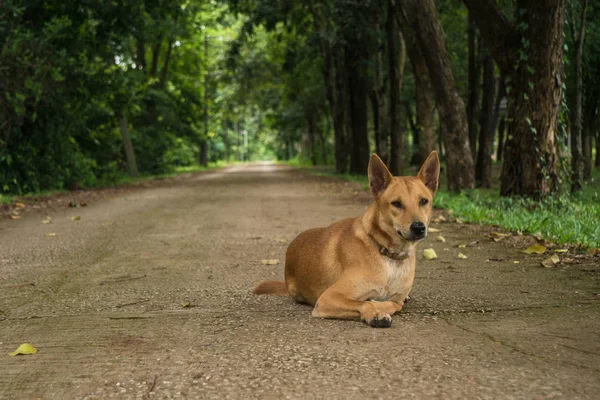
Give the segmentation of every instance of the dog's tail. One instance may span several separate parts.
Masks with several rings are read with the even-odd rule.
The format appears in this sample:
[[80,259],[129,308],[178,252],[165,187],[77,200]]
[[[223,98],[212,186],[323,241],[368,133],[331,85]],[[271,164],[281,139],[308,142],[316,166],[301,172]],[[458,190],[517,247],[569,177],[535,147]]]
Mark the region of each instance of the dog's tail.
[[270,295],[289,296],[289,293],[286,286],[285,282],[281,281],[262,281],[254,290],[254,294],[259,295],[266,294]]

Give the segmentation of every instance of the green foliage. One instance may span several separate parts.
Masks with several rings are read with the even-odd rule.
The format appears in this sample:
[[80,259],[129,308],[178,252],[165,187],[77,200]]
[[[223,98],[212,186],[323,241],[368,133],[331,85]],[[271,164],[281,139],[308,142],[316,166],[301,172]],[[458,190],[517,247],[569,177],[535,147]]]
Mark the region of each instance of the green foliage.
[[[59,1],[55,0],[25,2],[10,0],[0,3],[0,147],[0,192],[17,194],[75,187],[88,187],[119,181],[127,171],[119,122],[121,112],[126,112],[139,170],[143,174],[157,174],[174,171],[175,167],[196,164],[198,157],[198,143],[207,139],[203,129],[204,111],[204,94],[201,76],[208,71],[218,73],[228,41],[238,33],[231,28],[236,18],[223,16],[224,7],[200,2],[149,0],[98,2]],[[224,158],[223,134],[210,139],[213,160]],[[212,102],[209,129],[215,132],[221,125],[221,108]],[[209,59],[204,59],[204,37],[207,33],[219,39],[210,41]],[[215,98],[221,86],[219,79],[212,79],[209,98]]]

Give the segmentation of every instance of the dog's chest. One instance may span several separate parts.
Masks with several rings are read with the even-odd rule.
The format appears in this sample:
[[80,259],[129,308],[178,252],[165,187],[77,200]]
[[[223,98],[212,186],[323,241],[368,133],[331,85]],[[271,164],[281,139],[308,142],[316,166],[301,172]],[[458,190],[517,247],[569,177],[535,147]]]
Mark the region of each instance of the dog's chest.
[[388,300],[396,295],[400,295],[403,301],[411,289],[414,276],[414,272],[412,269],[411,262],[408,260],[399,261],[388,258],[385,258],[381,264],[382,282],[384,284],[376,289],[377,295],[373,300],[382,301]]

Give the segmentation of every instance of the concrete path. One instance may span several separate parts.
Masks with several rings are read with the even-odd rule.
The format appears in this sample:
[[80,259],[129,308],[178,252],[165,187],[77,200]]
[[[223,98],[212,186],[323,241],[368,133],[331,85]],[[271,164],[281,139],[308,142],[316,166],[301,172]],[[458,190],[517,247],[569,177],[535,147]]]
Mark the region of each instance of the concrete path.
[[[310,176],[285,167],[265,164],[225,169],[152,188],[136,190],[80,208],[66,208],[25,214],[21,220],[0,220],[0,399],[101,399],[114,398],[293,399],[506,398],[595,398],[600,394],[600,268],[597,258],[548,270],[539,266],[543,256],[530,256],[517,252],[525,243],[522,236],[494,242],[484,236],[491,228],[449,223],[436,224],[447,243],[437,242],[433,234],[419,248],[433,247],[441,258],[433,262],[419,259],[412,299],[388,329],[374,329],[360,322],[314,319],[309,309],[286,298],[251,295],[251,289],[262,279],[282,279],[286,244],[301,231],[362,213],[370,197],[354,184]],[[34,355],[10,357],[6,354],[25,341],[33,344],[40,351]],[[280,265],[261,265],[261,259],[280,259]],[[47,214],[53,218],[49,225],[40,223]],[[465,261],[456,257],[459,251],[469,256]]]

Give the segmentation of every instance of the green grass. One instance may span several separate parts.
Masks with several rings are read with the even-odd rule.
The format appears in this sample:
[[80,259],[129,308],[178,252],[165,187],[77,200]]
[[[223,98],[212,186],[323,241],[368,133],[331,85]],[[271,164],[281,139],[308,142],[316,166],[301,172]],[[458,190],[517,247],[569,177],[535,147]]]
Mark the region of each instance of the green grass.
[[[584,186],[583,190],[576,195],[565,194],[560,196],[551,197],[540,202],[522,198],[500,198],[498,189],[479,189],[464,191],[459,194],[448,192],[442,182],[434,200],[434,206],[448,211],[452,216],[466,222],[495,225],[508,230],[531,234],[541,233],[542,237],[555,243],[576,245],[585,248],[600,248],[600,171],[596,170],[592,180]],[[303,169],[317,176],[327,176],[360,183],[368,191],[368,181],[366,176],[358,175],[337,174],[329,168],[321,167],[307,168]],[[499,166],[496,166],[496,176],[499,172]]]
[[[198,165],[183,167],[177,167],[174,172],[152,175],[143,175],[135,177],[124,175],[111,182],[101,182],[99,185],[85,189],[113,187],[141,182],[174,177],[182,174],[200,172],[223,167],[233,164],[223,161],[218,161],[210,164],[206,167]],[[0,194],[0,204],[10,204],[16,201],[49,196],[68,192],[68,190],[50,190],[24,194],[25,195],[12,195]]]

